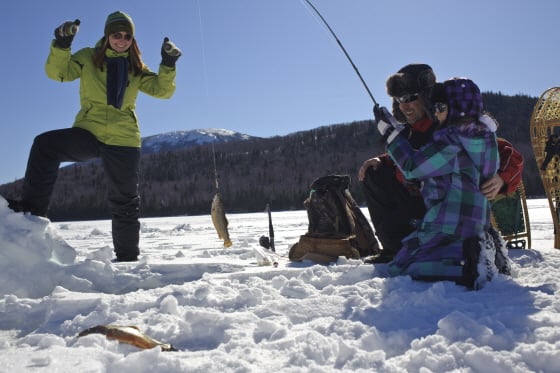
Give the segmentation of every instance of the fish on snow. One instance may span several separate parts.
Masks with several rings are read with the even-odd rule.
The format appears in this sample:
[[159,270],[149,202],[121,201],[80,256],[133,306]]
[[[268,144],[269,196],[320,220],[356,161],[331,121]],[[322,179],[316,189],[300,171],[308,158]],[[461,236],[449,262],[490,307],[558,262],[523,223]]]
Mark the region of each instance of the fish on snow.
[[149,349],[158,346],[164,351],[178,351],[170,344],[161,342],[141,332],[139,328],[135,326],[104,325],[103,325],[99,325],[86,329],[79,333],[78,337],[83,337],[92,334],[104,334],[108,340],[117,340],[122,343],[130,344],[142,349]]

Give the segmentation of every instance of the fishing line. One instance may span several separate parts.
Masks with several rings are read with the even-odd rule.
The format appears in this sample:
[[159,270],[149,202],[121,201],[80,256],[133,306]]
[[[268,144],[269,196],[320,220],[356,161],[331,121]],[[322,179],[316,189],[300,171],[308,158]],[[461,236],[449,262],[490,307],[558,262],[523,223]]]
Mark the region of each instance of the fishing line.
[[330,32],[336,41],[343,52],[361,81],[364,87],[375,105],[378,105],[372,94],[370,90],[359,71],[353,61],[340,41],[330,26],[325,19],[313,4],[308,0],[304,0],[313,10],[319,17]]
[[217,170],[215,153],[214,142],[212,142],[212,152],[214,169],[215,181],[216,190],[218,191],[219,189],[218,177]]
[[203,29],[201,10],[200,4],[199,0],[196,1],[197,5],[199,22],[200,38],[202,58],[202,68],[204,84],[205,92],[207,99],[209,96],[209,92],[207,75],[206,66],[205,45]]
[[[197,0],[196,3],[198,11],[200,38],[202,58],[202,65],[205,93],[208,101],[209,93],[207,76],[206,65],[206,58],[204,36],[202,18],[201,11],[200,2],[201,1]],[[214,141],[212,143],[212,152],[215,182],[216,191],[219,191],[219,185],[217,169],[215,152]]]

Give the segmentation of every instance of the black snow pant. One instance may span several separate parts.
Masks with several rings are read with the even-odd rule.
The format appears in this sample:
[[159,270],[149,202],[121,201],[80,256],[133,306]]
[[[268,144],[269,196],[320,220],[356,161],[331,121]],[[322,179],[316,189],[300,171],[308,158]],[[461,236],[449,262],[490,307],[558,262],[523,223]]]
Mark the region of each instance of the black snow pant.
[[22,202],[36,215],[46,216],[50,200],[57,177],[61,162],[78,162],[97,158],[101,158],[108,187],[108,201],[112,216],[112,232],[114,248],[117,258],[121,260],[135,260],[139,254],[139,216],[140,200],[138,191],[140,169],[140,148],[107,145],[98,141],[95,136],[88,131],[80,128],[68,128],[45,132],[36,137],[31,148],[24,180]]
[[420,195],[411,194],[407,188],[397,180],[394,167],[382,164],[375,170],[371,167],[367,169],[364,179],[361,183],[369,213],[378,238],[384,248],[378,262],[389,262],[401,248],[401,240],[416,228],[416,222],[422,219],[426,211],[423,200]]

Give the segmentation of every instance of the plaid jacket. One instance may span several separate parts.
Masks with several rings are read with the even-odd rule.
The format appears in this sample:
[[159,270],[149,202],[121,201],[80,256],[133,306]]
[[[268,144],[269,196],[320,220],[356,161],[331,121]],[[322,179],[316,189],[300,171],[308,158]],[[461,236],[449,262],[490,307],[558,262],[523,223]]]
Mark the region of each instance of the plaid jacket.
[[[403,240],[403,249],[415,251],[415,260],[436,260],[446,257],[460,257],[461,253],[438,253],[432,249],[448,244],[453,241],[465,239],[484,232],[490,224],[490,204],[479,188],[481,183],[495,175],[499,167],[499,159],[496,135],[484,125],[473,123],[466,124],[445,126],[434,132],[432,141],[417,150],[412,147],[404,135],[399,135],[388,147],[388,153],[407,179],[419,179],[422,183],[421,191],[427,211],[423,219],[417,225],[417,230]],[[417,249],[427,249],[423,252],[416,253]]]

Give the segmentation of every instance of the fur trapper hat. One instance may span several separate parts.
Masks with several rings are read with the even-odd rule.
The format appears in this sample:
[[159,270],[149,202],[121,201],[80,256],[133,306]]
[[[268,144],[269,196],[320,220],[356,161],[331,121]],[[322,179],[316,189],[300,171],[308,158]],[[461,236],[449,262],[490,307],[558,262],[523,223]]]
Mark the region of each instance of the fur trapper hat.
[[426,64],[409,64],[400,69],[397,73],[390,76],[386,81],[387,93],[392,97],[397,97],[409,94],[421,93],[431,88],[435,84],[436,80],[435,74],[430,66]]
[[394,98],[409,94],[420,94],[424,101],[428,115],[431,115],[429,100],[429,95],[431,88],[436,83],[436,77],[431,67],[426,64],[418,64],[409,64],[403,67],[396,73],[387,78],[386,85],[387,92],[393,99],[393,114],[399,122],[405,123],[407,120],[399,108],[399,104]]

